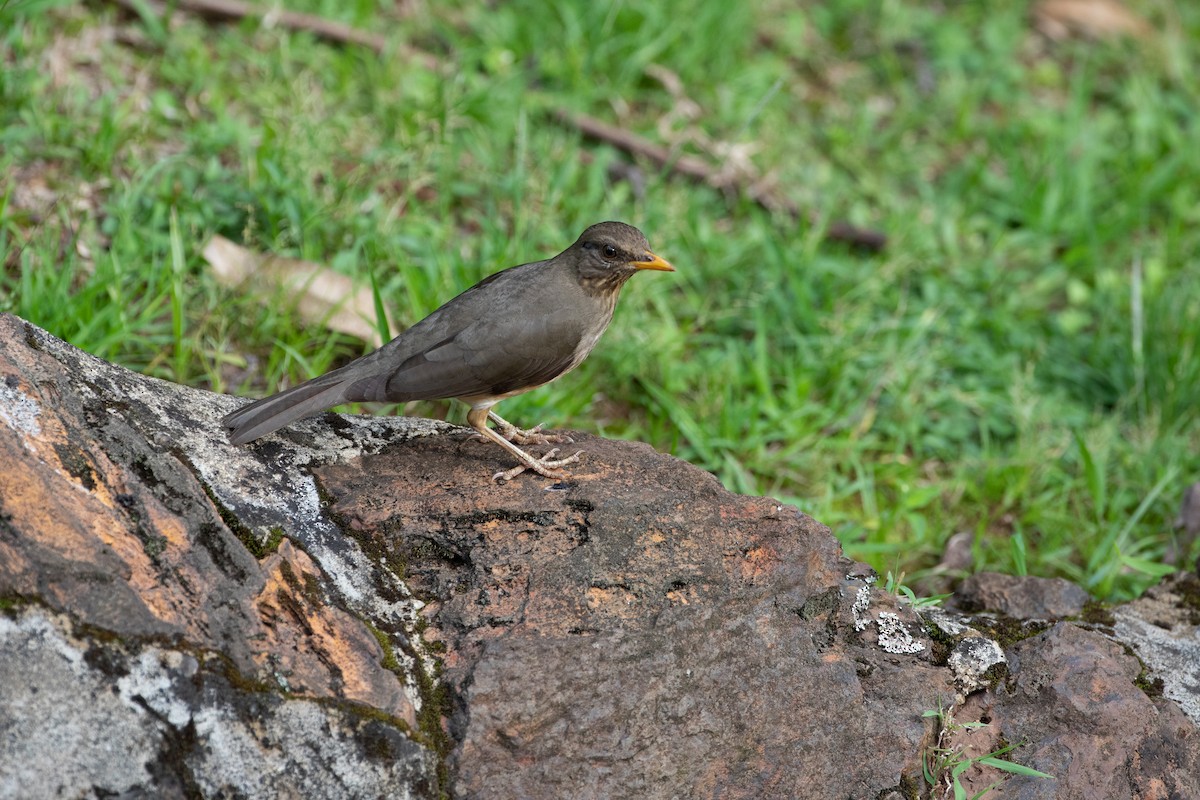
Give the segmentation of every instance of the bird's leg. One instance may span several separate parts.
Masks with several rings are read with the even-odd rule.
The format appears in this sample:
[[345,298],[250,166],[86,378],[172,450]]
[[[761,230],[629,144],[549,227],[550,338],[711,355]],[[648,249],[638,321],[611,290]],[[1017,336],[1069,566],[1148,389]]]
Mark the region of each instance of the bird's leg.
[[488,410],[488,417],[497,427],[497,433],[509,441],[519,445],[535,444],[540,445],[550,444],[573,443],[572,438],[558,434],[543,434],[541,423],[530,430],[521,429],[505,420],[493,411]]
[[526,452],[509,440],[487,426],[489,412],[483,408],[472,408],[467,415],[468,423],[484,438],[499,444],[520,461],[518,466],[508,470],[499,472],[492,476],[494,481],[501,482],[510,480],[526,470],[532,470],[545,477],[556,478],[561,476],[559,468],[578,461],[582,451],[561,459],[551,458],[558,453],[557,447],[541,458],[536,458]]

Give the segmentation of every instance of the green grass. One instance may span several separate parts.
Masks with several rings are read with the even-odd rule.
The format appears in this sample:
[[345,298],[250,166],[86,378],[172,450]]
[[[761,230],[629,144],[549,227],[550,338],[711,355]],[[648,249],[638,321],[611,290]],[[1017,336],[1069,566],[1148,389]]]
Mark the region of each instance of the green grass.
[[[362,343],[302,323],[287,303],[223,290],[208,276],[199,250],[214,232],[259,250],[319,261],[374,285],[405,326],[496,268],[556,254],[588,223],[616,217],[639,225],[679,272],[638,277],[626,290],[614,326],[584,367],[551,387],[505,402],[504,416],[646,441],[715,472],[732,490],[780,496],[834,527],[850,555],[918,581],[955,531],[975,531],[977,568],[1073,578],[1103,598],[1127,598],[1154,581],[1183,489],[1200,475],[1200,83],[1200,6],[1130,0],[1156,31],[1153,41],[1047,41],[1032,30],[1026,4],[957,4],[938,10],[921,2],[767,3],[422,4],[291,2],[287,5],[384,33],[397,48],[383,56],[255,23],[209,24],[180,13],[166,23],[123,16],[110,6],[11,0],[0,8],[0,309],[15,312],[95,354],[166,379],[252,395],[313,375],[362,352]],[[553,108],[580,110],[702,155],[702,141],[753,146],[753,164],[804,209],[887,231],[891,242],[882,254],[861,254],[824,240],[822,225],[789,219],[644,167],[644,192],[607,172],[625,157],[552,122]],[[655,64],[678,75],[694,112],[653,76]],[[447,66],[433,71],[402,56],[401,44],[430,52]],[[427,415],[462,414],[444,402],[409,409]]]

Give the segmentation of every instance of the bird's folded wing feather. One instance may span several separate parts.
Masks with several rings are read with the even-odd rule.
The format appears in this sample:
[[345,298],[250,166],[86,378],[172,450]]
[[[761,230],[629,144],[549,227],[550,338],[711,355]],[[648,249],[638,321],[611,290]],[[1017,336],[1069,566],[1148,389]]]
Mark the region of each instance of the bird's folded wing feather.
[[[543,384],[557,377],[569,366],[584,332],[579,311],[536,296],[545,291],[552,297],[556,282],[566,277],[547,270],[548,262],[535,262],[492,275],[417,324],[376,353],[365,358],[347,390],[348,399],[405,402],[411,400],[505,394]],[[530,281],[528,272],[541,272],[538,280]]]
[[501,395],[546,383],[561,374],[570,363],[579,339],[559,327],[554,338],[547,334],[549,320],[499,320],[485,318],[476,320],[462,330],[409,357],[386,372],[365,376],[347,388],[350,398],[404,402],[411,400],[484,395]]

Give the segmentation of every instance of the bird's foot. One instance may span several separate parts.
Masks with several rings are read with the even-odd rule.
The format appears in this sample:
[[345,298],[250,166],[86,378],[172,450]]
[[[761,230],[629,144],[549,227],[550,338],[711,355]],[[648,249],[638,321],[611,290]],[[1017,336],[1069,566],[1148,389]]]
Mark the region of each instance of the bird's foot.
[[493,412],[489,412],[489,416],[496,425],[496,430],[504,439],[519,445],[540,445],[574,443],[570,437],[558,434],[546,434],[542,432],[542,425],[540,424],[529,430],[522,429],[508,422]]
[[558,448],[554,448],[539,459],[529,456],[529,461],[505,471],[500,471],[493,475],[493,480],[497,482],[505,482],[530,469],[545,477],[552,478],[562,477],[561,467],[578,462],[583,451],[578,451],[571,456],[559,459],[552,458],[558,453]]
[[521,429],[511,425],[507,428],[503,428],[499,431],[502,436],[512,442],[522,445],[539,445],[573,443],[573,439],[567,436],[559,434],[546,434],[542,432],[542,425],[540,424],[531,429]]

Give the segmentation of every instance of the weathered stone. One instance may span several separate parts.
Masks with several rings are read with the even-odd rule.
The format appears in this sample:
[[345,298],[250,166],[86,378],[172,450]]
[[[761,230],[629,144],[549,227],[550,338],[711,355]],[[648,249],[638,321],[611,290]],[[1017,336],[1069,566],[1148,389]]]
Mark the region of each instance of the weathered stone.
[[1166,697],[1176,702],[1195,724],[1200,725],[1200,579],[1195,574],[1180,573],[1151,588],[1141,598],[1114,609],[1116,639],[1132,647],[1149,670],[1141,678],[1151,692],[1157,689]]
[[0,616],[0,725],[0,798],[23,798],[136,796],[157,797],[305,797],[338,798],[436,796],[436,782],[416,744],[394,726],[357,712],[353,706],[324,704],[311,699],[286,698],[273,691],[248,691],[231,683],[222,659],[155,645],[135,646],[73,635],[69,620],[32,606],[10,617]]
[[[220,442],[215,422],[232,400],[146,378],[92,358],[10,315],[0,317],[0,606],[36,605],[67,615],[82,633],[81,652],[106,653],[109,641],[131,651],[159,645],[182,653],[217,654],[235,682],[230,694],[254,686],[253,698],[268,689],[293,698],[363,707],[393,731],[383,736],[405,738],[418,726],[420,650],[392,651],[407,640],[391,639],[379,629],[401,632],[420,603],[382,598],[375,565],[338,531],[303,488],[313,482],[296,464],[321,455],[316,448],[289,464],[287,444],[268,443],[269,462],[257,450],[237,450]],[[437,796],[433,753],[412,743],[393,773],[410,776],[416,796]],[[159,797],[199,780],[183,758],[160,762],[141,789]],[[37,693],[38,656],[11,664],[0,683]],[[63,711],[94,722],[93,738],[105,736],[102,718],[82,712],[86,693]],[[5,722],[27,732],[41,730],[47,717],[11,716]],[[134,738],[109,742],[114,748],[142,746],[138,727],[117,726]],[[213,739],[197,731],[189,741],[196,750],[214,747]],[[14,700],[1,713],[37,708]],[[334,444],[344,450],[373,440],[372,432],[352,444]],[[311,769],[336,771],[337,764],[317,762]],[[255,786],[253,773],[240,782]]]
[[[1099,632],[1085,630],[1072,623],[1060,623],[1043,633],[1015,644],[1008,651],[1010,676],[992,692],[973,694],[956,714],[957,721],[989,720],[988,733],[1019,746],[1011,753],[1015,760],[1055,777],[1054,781],[1012,775],[1004,782],[1002,797],[1018,800],[1091,800],[1095,798],[1200,798],[1200,736],[1195,725],[1175,704],[1149,695],[1138,685],[1143,667],[1123,646]],[[981,771],[967,783],[976,792],[999,777]]]
[[[1179,514],[1174,523],[1177,533],[1169,542],[1164,560],[1168,563],[1180,563],[1192,549],[1195,542],[1200,536],[1200,481],[1188,487],[1181,502]],[[1198,559],[1194,568],[1200,572],[1200,559]]]
[[1007,662],[1003,651],[999,644],[993,640],[982,636],[964,638],[953,648],[946,663],[954,674],[956,682],[962,691],[968,694],[986,687],[1004,675],[1003,670]]
[[[916,755],[927,732],[921,711],[952,694],[951,676],[923,655],[896,657],[877,648],[874,634],[856,635],[849,609],[859,584],[844,578],[852,566],[824,526],[773,500],[730,496],[710,475],[647,447],[578,437],[587,458],[571,479],[558,484],[528,479],[497,487],[479,479],[495,470],[491,448],[432,439],[315,471],[335,514],[373,550],[404,566],[410,588],[429,601],[426,618],[446,646],[444,678],[455,694],[455,796],[466,797],[872,797],[920,769]],[[879,597],[884,609],[895,609],[894,598]]]
[[[949,746],[955,759],[1019,742],[1011,757],[1051,773],[1055,782],[1018,778],[977,766],[958,777],[976,791],[1000,780],[1003,797],[1192,797],[1200,747],[1189,700],[1187,592],[1182,585],[1112,614],[1116,630],[1068,621],[1031,638],[1003,637],[1011,674],[988,668],[957,687],[949,658],[996,621],[930,610],[928,626],[896,597],[872,588],[872,570],[846,560],[827,529],[787,505],[729,494],[709,475],[649,448],[577,435],[584,461],[561,483],[530,475],[496,486],[489,475],[508,465],[502,451],[442,422],[322,415],[243,449],[228,446],[217,421],[236,401],[138,376],[87,356],[14,317],[0,318],[0,796],[128,796],[572,798],[608,797],[847,798],[907,797],[922,789],[922,760]],[[1037,613],[1064,610],[1078,596],[1062,587],[1034,598]],[[938,729],[924,711],[954,706],[948,720],[987,722],[983,727]],[[1172,610],[1173,640],[1145,634]],[[1010,593],[1005,609],[1023,610]]]
[[1048,579],[1030,576],[1009,576],[996,573],[983,572],[967,577],[959,587],[950,604],[953,608],[968,612],[988,611],[1000,613],[1019,620],[1034,619],[1054,619],[1079,615],[1091,597],[1081,588],[1061,578]]

